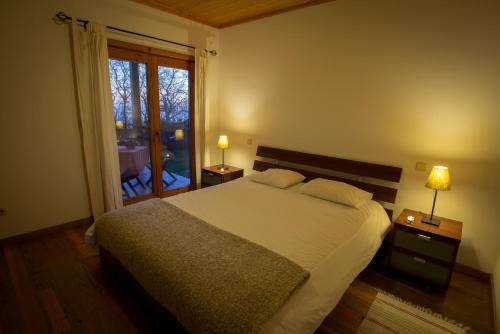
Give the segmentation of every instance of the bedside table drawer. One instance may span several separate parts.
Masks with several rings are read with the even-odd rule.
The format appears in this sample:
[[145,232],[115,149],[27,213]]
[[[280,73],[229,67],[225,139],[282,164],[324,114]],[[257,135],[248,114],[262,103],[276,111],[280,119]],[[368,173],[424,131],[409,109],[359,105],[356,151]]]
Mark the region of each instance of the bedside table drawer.
[[202,180],[201,182],[206,184],[213,185],[221,184],[222,183],[222,179],[220,175],[212,173],[207,171],[203,171],[202,174]]
[[423,278],[429,281],[443,286],[447,284],[450,271],[449,267],[442,266],[425,260],[416,256],[409,255],[398,251],[394,251],[391,255],[390,262],[391,267],[398,269],[407,273],[413,274]]
[[203,188],[221,184],[241,177],[243,176],[244,170],[240,168],[228,165],[224,165],[224,170],[221,170],[221,165],[214,165],[201,168],[201,187]]
[[243,170],[238,170],[240,171],[237,171],[226,174],[223,175],[223,182],[226,182],[243,177]]
[[453,262],[455,254],[455,245],[452,243],[443,241],[432,237],[422,233],[417,233],[408,231],[398,228],[395,233],[394,240],[394,245],[401,248],[450,263]]

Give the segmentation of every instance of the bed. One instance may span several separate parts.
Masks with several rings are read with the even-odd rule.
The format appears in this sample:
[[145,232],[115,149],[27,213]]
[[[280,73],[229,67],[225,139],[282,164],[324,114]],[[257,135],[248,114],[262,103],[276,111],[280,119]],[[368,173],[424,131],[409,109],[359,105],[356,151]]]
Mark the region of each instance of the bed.
[[[247,241],[278,255],[278,264],[283,257],[291,262],[292,267],[287,267],[289,272],[297,269],[297,283],[272,302],[279,303],[269,310],[265,320],[259,323],[258,328],[243,328],[240,332],[281,333],[313,333],[336,305],[350,284],[372,259],[390,228],[391,209],[383,208],[382,203],[394,203],[398,190],[391,186],[400,181],[401,168],[304,153],[263,146],[259,146],[257,152],[259,159],[254,162],[254,170],[260,172],[277,167],[297,171],[306,176],[304,183],[319,177],[345,182],[372,193],[374,199],[359,209],[301,194],[302,183],[283,189],[273,187],[252,181],[250,176],[220,185],[163,199],[161,201],[219,230]],[[164,293],[158,287],[162,282],[158,277],[164,275],[177,277],[177,273],[159,268],[153,274],[145,275],[146,269],[138,269],[137,262],[149,261],[149,267],[158,267],[154,253],[162,254],[171,250],[163,242],[154,247],[148,242],[160,233],[158,229],[148,235],[143,231],[141,223],[130,221],[123,232],[116,226],[106,231],[105,225],[97,221],[97,236],[103,262],[115,266],[138,282],[146,292],[159,304],[177,317],[183,326],[194,332],[230,332],[221,327],[193,327],[192,323],[196,321],[185,317],[186,310],[178,310],[177,303],[169,303],[169,299],[179,298],[176,293],[172,298],[172,292]],[[215,259],[198,255],[193,261],[199,266],[217,263]],[[142,237],[141,246],[135,247],[126,240]],[[231,290],[242,294],[239,301],[252,298],[234,286]],[[187,303],[197,308],[196,301],[191,299],[192,295],[203,295],[199,292],[189,294]],[[173,231],[168,232],[170,240],[178,239]],[[205,309],[196,314],[195,319],[208,313]],[[175,285],[176,289],[193,291],[193,287],[185,288]],[[337,175],[321,173],[321,170],[335,171]],[[292,266],[297,264],[303,272]],[[305,166],[313,167],[314,171],[310,171]],[[210,322],[208,317],[200,322]],[[224,253],[219,253],[218,257],[225,257]],[[276,275],[267,280],[276,280]]]

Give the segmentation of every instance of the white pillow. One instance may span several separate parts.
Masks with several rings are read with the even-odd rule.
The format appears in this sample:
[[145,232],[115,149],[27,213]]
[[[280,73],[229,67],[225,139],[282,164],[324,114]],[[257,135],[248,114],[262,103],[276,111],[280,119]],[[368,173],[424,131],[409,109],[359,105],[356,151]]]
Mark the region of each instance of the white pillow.
[[260,173],[257,173],[250,176],[250,179],[253,181],[264,184],[279,188],[286,188],[301,182],[305,179],[305,176],[297,172],[289,170],[283,169],[272,168]]
[[302,186],[301,191],[304,194],[330,201],[358,208],[362,206],[373,197],[373,194],[343,182],[334,181],[321,178],[317,178],[307,183]]

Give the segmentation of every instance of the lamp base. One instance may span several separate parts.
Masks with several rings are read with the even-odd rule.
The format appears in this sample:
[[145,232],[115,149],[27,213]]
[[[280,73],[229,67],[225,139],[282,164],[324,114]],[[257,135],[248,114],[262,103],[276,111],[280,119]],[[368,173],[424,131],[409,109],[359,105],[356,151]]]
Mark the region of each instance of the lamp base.
[[431,224],[429,225],[439,226],[440,224],[440,220],[436,218],[434,218],[430,219],[430,216],[425,215],[422,219],[422,223]]

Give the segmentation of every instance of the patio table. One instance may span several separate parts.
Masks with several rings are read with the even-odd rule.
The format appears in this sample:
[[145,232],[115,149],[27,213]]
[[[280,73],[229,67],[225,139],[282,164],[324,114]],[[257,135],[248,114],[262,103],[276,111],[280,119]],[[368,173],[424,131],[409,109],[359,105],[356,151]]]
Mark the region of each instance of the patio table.
[[118,146],[120,169],[122,176],[126,171],[128,175],[129,174],[140,174],[143,170],[145,166],[149,161],[149,147],[140,145],[134,147]]

